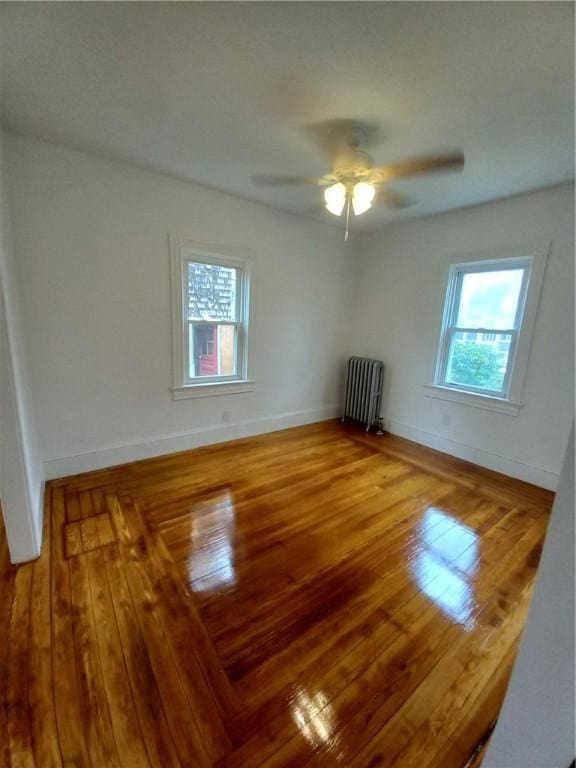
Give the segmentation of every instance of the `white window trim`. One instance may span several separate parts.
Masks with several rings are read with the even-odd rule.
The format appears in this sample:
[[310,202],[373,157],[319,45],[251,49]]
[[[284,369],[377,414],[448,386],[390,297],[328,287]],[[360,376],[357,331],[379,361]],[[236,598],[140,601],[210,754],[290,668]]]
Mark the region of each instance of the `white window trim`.
[[[518,415],[523,405],[522,398],[537,312],[551,240],[534,242],[530,246],[498,251],[470,254],[466,257],[461,255],[449,267],[447,278],[447,285],[436,357],[431,378],[433,383],[424,385],[424,395],[514,416]],[[501,397],[487,392],[474,392],[469,389],[443,384],[440,380],[443,367],[446,344],[446,332],[451,319],[454,296],[455,276],[461,269],[479,268],[488,270],[491,266],[500,265],[506,260],[512,264],[516,262],[529,267],[523,298],[523,314],[519,325],[507,387],[507,394]]]
[[[249,251],[240,248],[213,245],[169,235],[171,270],[172,318],[172,354],[173,366],[171,391],[174,400],[221,395],[237,394],[255,390],[255,383],[252,367],[253,353],[253,315],[251,303],[252,279],[251,260]],[[240,298],[241,304],[238,347],[239,351],[238,372],[236,376],[223,378],[203,377],[202,381],[189,381],[186,374],[187,358],[187,345],[185,333],[184,311],[184,299],[186,290],[185,273],[186,264],[190,261],[233,267],[241,270],[241,285]]]

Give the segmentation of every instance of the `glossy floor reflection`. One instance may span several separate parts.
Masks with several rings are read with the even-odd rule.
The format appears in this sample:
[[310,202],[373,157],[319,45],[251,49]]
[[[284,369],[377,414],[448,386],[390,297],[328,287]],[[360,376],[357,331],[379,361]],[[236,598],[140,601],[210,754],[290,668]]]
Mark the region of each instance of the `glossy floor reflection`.
[[471,529],[446,512],[434,507],[427,508],[419,525],[420,536],[418,544],[418,552],[410,567],[418,584],[427,596],[451,618],[468,629],[473,629],[475,625],[474,615],[476,608],[474,583],[478,564],[478,535]]
[[[236,515],[233,494],[230,490],[226,490],[205,504],[199,509],[192,508],[187,516],[190,527],[190,538],[191,550],[187,571],[188,579],[192,582],[198,569],[202,572],[203,578],[197,581],[193,591],[211,591],[233,586],[236,582],[235,563],[235,548],[234,543],[236,527]],[[170,536],[165,532],[168,542]]]
[[292,715],[295,723],[306,740],[313,746],[317,747],[327,743],[334,733],[334,717],[326,695],[320,691],[312,695],[305,691],[299,691],[292,706]]
[[[496,627],[507,626],[503,647],[514,647],[519,626],[503,615],[497,595],[515,569],[501,571],[498,557],[509,557],[505,533],[508,527],[525,537],[520,563],[542,528],[532,513],[519,513],[514,498],[502,496],[495,485],[473,489],[442,469],[439,474],[396,448],[407,444],[392,439],[383,444],[338,431],[330,445],[318,440],[265,458],[260,454],[257,483],[236,466],[225,490],[216,490],[189,505],[180,525],[167,521],[159,527],[194,596],[214,646],[248,712],[238,731],[238,765],[255,765],[252,749],[266,765],[259,727],[264,721],[269,739],[290,745],[276,753],[274,765],[334,764],[364,766],[365,746],[356,753],[360,732],[370,745],[375,738],[392,739],[402,753],[397,735],[383,736],[396,708],[409,715],[421,694],[422,704],[433,710],[455,694],[461,662],[496,641]],[[444,674],[427,693],[428,680]]]
[[390,436],[380,439],[327,422],[56,481],[47,485],[46,542],[41,559],[11,571],[0,542],[0,692],[0,766],[212,768],[463,768],[497,716],[526,616],[551,502],[549,493]]

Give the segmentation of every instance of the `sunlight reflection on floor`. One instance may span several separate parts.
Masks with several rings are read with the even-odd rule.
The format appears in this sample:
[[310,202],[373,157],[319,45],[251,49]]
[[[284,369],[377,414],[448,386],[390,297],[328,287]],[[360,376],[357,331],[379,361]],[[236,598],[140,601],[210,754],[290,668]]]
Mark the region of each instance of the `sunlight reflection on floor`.
[[296,696],[292,708],[292,716],[297,726],[306,740],[313,746],[319,746],[327,742],[332,736],[334,729],[333,715],[332,710],[325,695],[321,692],[311,695],[301,689]]
[[[426,510],[419,527],[419,538],[417,554],[411,564],[411,570],[422,591],[451,619],[469,630],[474,628],[475,591],[472,582],[476,572],[478,561],[478,536],[473,530],[442,510],[431,507]],[[458,568],[453,564],[457,558]]]
[[234,541],[236,522],[234,499],[231,491],[227,491],[215,499],[212,507],[207,511],[191,515],[191,534],[190,538],[194,545],[193,551],[189,557],[190,564],[201,560],[209,564],[206,576],[195,583],[194,591],[209,591],[236,584],[236,578],[234,554]]

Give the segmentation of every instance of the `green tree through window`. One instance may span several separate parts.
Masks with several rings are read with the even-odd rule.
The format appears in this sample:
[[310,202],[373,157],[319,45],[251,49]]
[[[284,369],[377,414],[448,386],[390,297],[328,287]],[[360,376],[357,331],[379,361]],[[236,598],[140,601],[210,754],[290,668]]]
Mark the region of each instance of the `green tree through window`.
[[504,373],[501,366],[499,353],[487,345],[456,341],[453,346],[449,373],[449,378],[452,383],[462,385],[470,385],[491,390],[501,390],[503,383]]

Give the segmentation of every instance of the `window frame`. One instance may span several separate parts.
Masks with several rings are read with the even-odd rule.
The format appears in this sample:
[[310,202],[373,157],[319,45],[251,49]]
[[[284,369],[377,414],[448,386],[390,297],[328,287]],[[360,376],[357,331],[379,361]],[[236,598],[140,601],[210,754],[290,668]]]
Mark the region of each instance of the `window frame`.
[[[551,241],[540,241],[529,247],[511,249],[497,253],[471,254],[467,260],[460,259],[449,266],[442,318],[432,383],[424,386],[426,395],[517,416],[523,404],[521,400],[547,258]],[[466,274],[487,271],[523,268],[524,272],[513,329],[459,328],[456,323],[463,278]],[[505,377],[500,392],[469,385],[457,385],[445,382],[452,334],[462,332],[511,334],[512,338]]]
[[[171,270],[173,375],[172,395],[174,399],[236,393],[254,390],[254,382],[250,365],[252,356],[252,324],[251,313],[252,264],[249,252],[243,249],[206,244],[170,235]],[[188,298],[188,263],[210,264],[238,270],[237,285],[237,320],[205,320],[191,321],[185,312]],[[230,325],[236,328],[235,358],[236,362],[236,373],[232,375],[202,376],[190,377],[190,345],[189,341],[190,327],[196,324],[203,325]]]
[[[510,382],[515,363],[519,336],[522,324],[532,263],[529,257],[454,264],[450,268],[446,298],[444,319],[441,334],[435,379],[437,385],[461,391],[486,395],[503,399],[509,399]],[[457,322],[464,279],[467,275],[489,272],[520,270],[523,272],[513,326],[509,328],[459,327]],[[458,384],[446,381],[453,338],[458,333],[488,334],[512,336],[506,369],[501,390],[496,390],[470,385]]]

